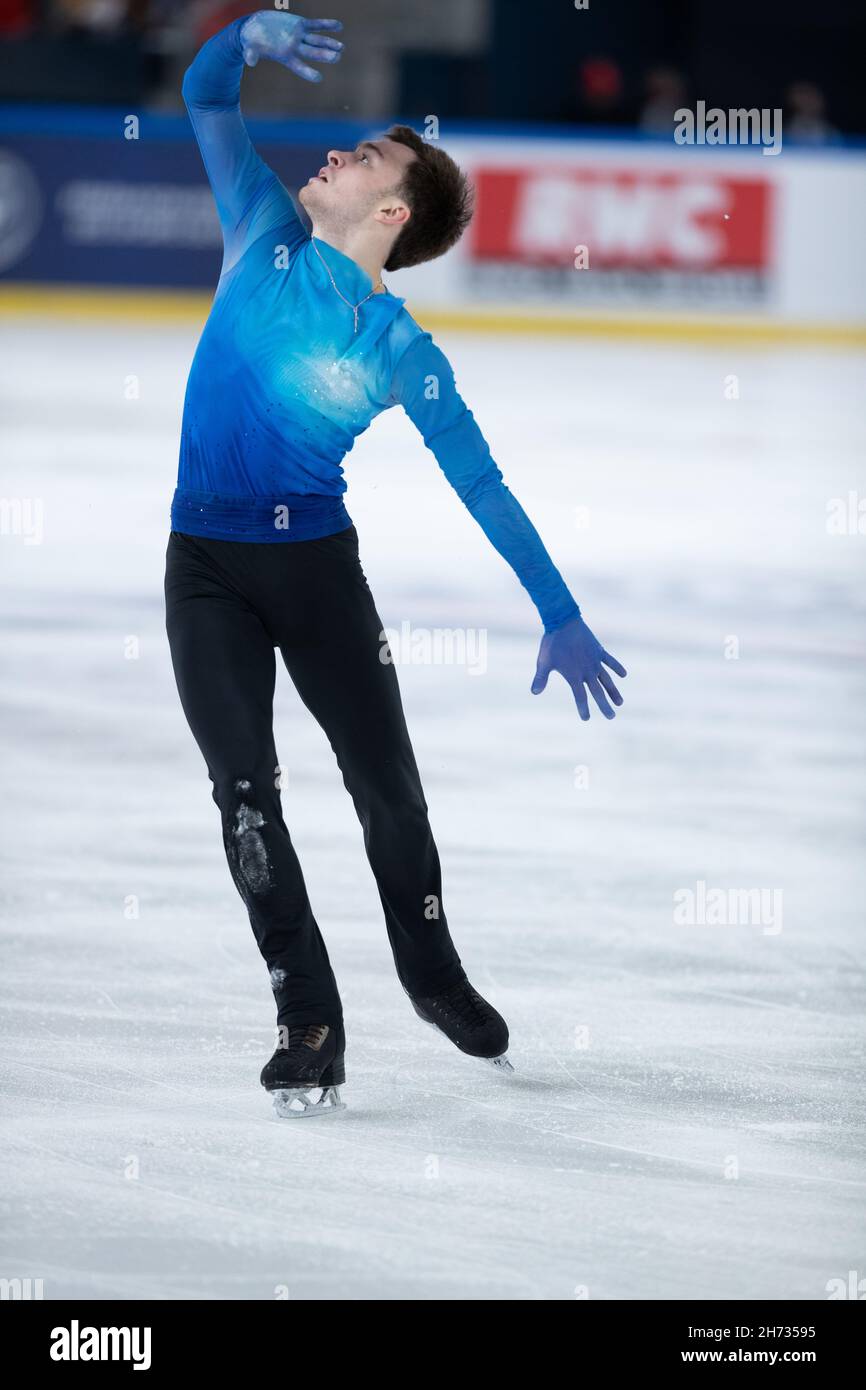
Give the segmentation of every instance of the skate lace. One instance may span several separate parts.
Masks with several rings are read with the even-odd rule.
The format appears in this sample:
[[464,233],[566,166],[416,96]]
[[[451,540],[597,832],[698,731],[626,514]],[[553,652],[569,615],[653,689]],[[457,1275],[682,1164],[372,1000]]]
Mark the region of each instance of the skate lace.
[[463,1021],[474,1027],[485,1025],[488,1020],[480,998],[472,988],[462,984],[454,987],[442,996],[443,1000],[452,1011]]
[[285,1050],[292,1051],[302,1047],[306,1047],[318,1052],[325,1042],[330,1030],[327,1025],[302,1025],[288,1028]]

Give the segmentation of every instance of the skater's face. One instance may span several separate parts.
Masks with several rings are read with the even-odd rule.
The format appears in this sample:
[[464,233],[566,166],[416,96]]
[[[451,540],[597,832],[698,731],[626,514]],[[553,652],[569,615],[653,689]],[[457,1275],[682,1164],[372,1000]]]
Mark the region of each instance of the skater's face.
[[328,161],[300,190],[299,199],[314,222],[337,223],[343,226],[357,226],[370,219],[383,226],[399,231],[410,215],[409,209],[400,192],[406,169],[417,156],[403,144],[382,137],[374,141],[363,141],[353,151],[331,150],[328,154]]

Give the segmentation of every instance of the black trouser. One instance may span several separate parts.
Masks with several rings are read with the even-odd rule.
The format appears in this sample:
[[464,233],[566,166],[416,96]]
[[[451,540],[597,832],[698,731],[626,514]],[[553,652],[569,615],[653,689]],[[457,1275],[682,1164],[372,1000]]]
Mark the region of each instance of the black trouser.
[[325,539],[278,543],[251,543],[205,539],[172,532],[168,543],[166,581],[167,629],[176,679],[184,711],[206,763],[221,817],[228,863],[270,973],[280,1024],[340,1023],[342,1016],[339,994],[282,813],[272,715],[277,646],[302,700],[327,734],[363,828],[365,847],[378,887],[399,978],[411,995],[433,995],[464,977],[442,910],[440,868],[419,776],[406,727],[394,666],[379,659],[385,647],[381,622],[359,561],[357,535],[351,527]]

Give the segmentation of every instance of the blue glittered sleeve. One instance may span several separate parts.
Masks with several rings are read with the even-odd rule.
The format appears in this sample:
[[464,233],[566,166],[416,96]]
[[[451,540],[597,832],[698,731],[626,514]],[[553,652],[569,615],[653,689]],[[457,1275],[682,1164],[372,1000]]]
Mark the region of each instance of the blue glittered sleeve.
[[392,395],[403,407],[433,453],[443,473],[496,550],[503,556],[531,597],[548,633],[579,615],[579,609],[527,515],[507,487],[479,427],[457,391],[451,364],[428,334],[420,334],[402,354],[393,373]]
[[240,109],[240,90],[244,61],[239,32],[246,16],[225,27],[203,46],[184,76],[182,91],[216,203],[224,241],[223,273],[232,268],[253,242],[272,228],[283,227],[296,242],[307,236],[287,190],[253,148]]

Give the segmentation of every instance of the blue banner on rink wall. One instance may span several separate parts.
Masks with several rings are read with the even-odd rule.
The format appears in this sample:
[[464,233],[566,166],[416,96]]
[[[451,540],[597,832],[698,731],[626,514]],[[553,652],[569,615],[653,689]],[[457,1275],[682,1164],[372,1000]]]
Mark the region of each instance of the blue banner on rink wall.
[[[213,287],[220,269],[220,235],[214,207],[192,131],[185,117],[142,117],[137,139],[126,139],[128,117],[118,112],[91,112],[61,108],[25,110],[10,108],[0,112],[0,279],[130,286]],[[249,122],[260,153],[293,192],[321,166],[328,148],[354,144],[359,137],[358,124],[304,121],[283,125]]]

